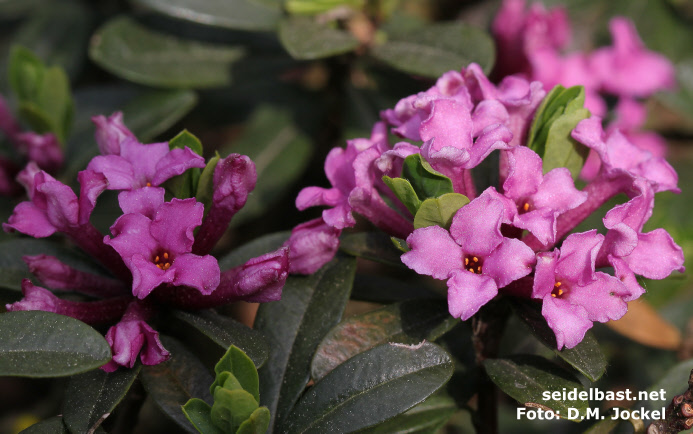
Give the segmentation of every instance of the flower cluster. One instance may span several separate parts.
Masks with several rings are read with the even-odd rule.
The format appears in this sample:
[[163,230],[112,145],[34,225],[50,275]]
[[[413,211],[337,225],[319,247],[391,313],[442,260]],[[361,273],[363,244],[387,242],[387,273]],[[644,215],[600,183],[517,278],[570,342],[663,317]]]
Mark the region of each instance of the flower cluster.
[[[18,180],[26,188],[29,200],[19,204],[3,228],[39,238],[62,233],[111,272],[110,276],[93,274],[76,269],[51,256],[43,255],[23,257],[29,269],[42,283],[56,291],[75,291],[97,300],[75,301],[60,298],[47,289],[34,285],[28,278],[22,282],[23,300],[7,306],[8,311],[41,310],[70,316],[91,324],[113,324],[105,335],[112,348],[112,361],[101,369],[112,371],[121,366],[133,367],[138,355],[145,365],[157,364],[167,359],[169,354],[159,341],[158,333],[148,323],[163,305],[186,309],[208,308],[239,300],[262,302],[278,300],[288,273],[288,249],[284,248],[252,259],[240,266],[222,272],[210,252],[234,216],[243,206],[256,181],[255,165],[248,157],[236,153],[220,159],[214,168],[212,199],[207,206],[193,198],[171,198],[167,202],[164,182],[193,168],[205,168],[204,158],[187,147],[170,149],[169,143],[141,144],[122,122],[122,114],[116,113],[110,117],[98,116],[93,119],[97,127],[96,140],[102,155],[94,157],[85,170],[79,173],[79,195],[31,162],[18,174]],[[118,217],[105,238],[89,221],[98,197],[106,190],[117,190],[119,204],[123,214]]]
[[[556,335],[558,349],[576,346],[593,323],[619,319],[627,311],[627,303],[645,293],[635,275],[661,280],[675,270],[683,271],[683,252],[663,228],[644,233],[642,228],[651,215],[656,191],[678,191],[676,171],[656,152],[649,151],[619,127],[639,120],[622,119],[604,130],[598,92],[605,91],[627,98],[618,108],[671,83],[671,66],[660,56],[645,50],[629,22],[619,18],[612,23],[616,46],[599,50],[588,58],[597,75],[588,67],[574,81],[559,74],[576,73],[572,63],[587,62],[587,58],[560,58],[557,53],[568,38],[567,22],[561,11],[547,12],[536,6],[525,15],[523,1],[506,1],[494,25],[501,50],[497,74],[503,77],[497,85],[490,81],[476,64],[442,75],[431,89],[402,99],[394,108],[383,112],[369,139],[348,140],[346,149],[334,148],[325,161],[325,171],[332,188],[309,187],[300,192],[295,204],[300,209],[318,205],[327,206],[321,218],[296,226],[289,241],[292,273],[312,273],[335,254],[342,229],[356,225],[355,212],[391,236],[406,239],[407,250],[400,260],[415,272],[447,281],[449,314],[466,320],[497,295],[506,294],[541,300],[543,316]],[[540,111],[556,110],[556,104],[546,92],[558,83],[585,85],[576,101],[585,115],[576,120],[562,138],[548,124],[535,126]],[[602,228],[571,234],[574,228],[602,205],[622,192],[629,199],[606,213]],[[551,146],[583,160],[589,151],[594,155],[574,171],[544,158]],[[585,186],[579,189],[573,181],[581,170],[590,172]],[[437,216],[450,216],[436,222],[424,216],[433,205]],[[592,116],[581,107],[586,95],[586,105],[597,114]],[[388,130],[402,140],[391,145]],[[607,67],[612,78],[600,73]],[[482,185],[480,179],[497,179]],[[548,65],[549,59],[563,66]]]

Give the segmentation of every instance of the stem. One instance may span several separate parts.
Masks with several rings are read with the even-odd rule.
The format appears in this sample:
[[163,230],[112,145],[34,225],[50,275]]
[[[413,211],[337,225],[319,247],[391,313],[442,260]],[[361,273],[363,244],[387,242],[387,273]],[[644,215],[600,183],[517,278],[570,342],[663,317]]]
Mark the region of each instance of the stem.
[[497,406],[497,391],[495,385],[488,376],[483,366],[484,360],[497,356],[503,331],[510,313],[508,304],[503,300],[496,299],[482,307],[479,312],[472,317],[472,340],[476,355],[476,364],[483,373],[483,377],[480,383],[477,396],[477,413],[474,422],[477,433],[484,434],[498,434]]

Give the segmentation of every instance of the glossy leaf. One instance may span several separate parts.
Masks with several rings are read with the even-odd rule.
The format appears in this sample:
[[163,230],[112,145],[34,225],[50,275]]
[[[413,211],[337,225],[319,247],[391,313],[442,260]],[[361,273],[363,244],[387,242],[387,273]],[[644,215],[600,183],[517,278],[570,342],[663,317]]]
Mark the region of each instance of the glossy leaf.
[[63,421],[62,417],[58,416],[54,416],[37,423],[21,431],[20,430],[20,434],[68,434],[69,432]]
[[[578,393],[585,390],[578,380],[568,372],[539,356],[530,356],[524,355],[498,359],[488,359],[484,361],[484,367],[491,380],[504,392],[525,406],[537,404],[552,410],[559,416],[567,419],[569,407],[578,410],[582,416],[589,406],[587,400],[565,400],[543,399],[543,392],[548,391],[577,390]],[[569,419],[578,422],[582,419]]]
[[379,425],[360,431],[361,434],[394,434],[435,433],[446,424],[446,423],[457,410],[457,406],[454,400],[450,397],[444,394],[436,394],[402,414]]
[[434,341],[457,324],[459,320],[450,316],[446,302],[442,300],[411,300],[391,305],[366,313],[349,317],[330,330],[317,348],[311,364],[311,377],[317,382],[337,366],[354,356],[378,345],[388,342],[407,344],[417,344],[423,341]]
[[121,16],[112,19],[98,29],[92,38],[89,53],[91,59],[106,70],[122,78],[141,84],[154,86],[180,88],[207,88],[227,86],[231,83],[231,65],[244,56],[244,50],[239,47],[212,44],[185,39],[156,31],[146,27],[129,17]]
[[405,158],[402,169],[402,177],[410,182],[419,199],[423,201],[429,198],[435,198],[448,193],[453,193],[452,181],[448,177],[433,169],[429,163],[419,154],[414,154]]
[[454,216],[460,208],[469,203],[469,199],[464,195],[457,193],[448,193],[436,198],[426,199],[420,207],[414,218],[414,228],[416,229],[436,225],[448,229],[451,224]]
[[220,380],[220,375],[225,372],[231,373],[241,388],[251,394],[255,401],[259,403],[259,381],[256,367],[248,356],[243,351],[232,345],[215,366],[216,378],[209,391],[213,393],[216,386],[225,387],[225,383]]
[[587,147],[577,142],[570,136],[571,132],[580,121],[589,117],[590,113],[584,106],[585,93],[583,86],[575,86],[567,89],[559,85],[552,89],[537,110],[530,131],[527,143],[529,147],[542,157],[544,174],[557,167],[567,167],[576,180],[589,151]]
[[289,433],[326,432],[351,432],[377,424],[404,412],[424,400],[447,382],[453,374],[453,363],[449,355],[441,348],[434,344],[426,342],[419,345],[384,344],[371,349],[352,358],[336,368],[306,392],[288,417],[281,431]]
[[162,336],[161,341],[165,348],[171,353],[171,357],[168,361],[152,366],[143,367],[141,375],[142,383],[149,394],[162,411],[188,432],[196,432],[180,408],[192,398],[199,398],[209,404],[213,401],[208,389],[213,380],[213,378],[203,363],[179,342],[166,336]]
[[211,310],[194,312],[175,311],[172,315],[176,318],[183,321],[203,333],[223,348],[228,349],[232,344],[244,351],[257,367],[261,366],[267,359],[269,350],[268,345],[262,334],[242,324],[229,317],[219,314]]
[[111,351],[110,346],[99,332],[82,322],[70,317],[42,311],[19,311],[0,314],[0,376],[53,377],[73,375],[95,369],[111,360]]
[[458,21],[432,24],[406,32],[389,35],[387,41],[372,48],[371,54],[378,59],[401,71],[412,74],[435,78],[450,70],[459,70],[473,62],[478,63],[486,73],[490,72],[495,56],[494,43],[486,32]]
[[274,204],[285,195],[288,190],[304,171],[314,148],[309,138],[299,131],[292,119],[290,112],[263,105],[254,112],[242,136],[220,152],[224,156],[231,152],[247,155],[255,163],[257,175],[257,183],[245,206],[234,217],[230,225],[235,226],[249,221],[271,209]]
[[383,182],[392,190],[395,195],[407,208],[414,216],[422,203],[411,184],[407,179],[401,178],[392,178],[388,176],[383,176]]
[[355,258],[339,256],[311,276],[292,276],[287,279],[280,301],[262,304],[258,310],[254,327],[268,338],[272,350],[266,363],[259,371],[261,380],[260,387],[261,403],[267,406],[272,416],[272,425],[277,433],[276,427],[284,420],[302,393],[310,378],[310,360],[317,346],[327,332],[340,321],[352,287],[356,264]]
[[537,337],[539,341],[561,358],[580,372],[592,381],[596,381],[606,372],[607,362],[596,339],[591,331],[587,331],[582,341],[576,347],[569,349],[565,348],[561,351],[557,350],[557,345],[554,331],[548,325],[541,313],[539,304],[531,301],[517,299],[513,304],[513,308],[519,317],[529,328],[533,335]]
[[279,25],[278,35],[283,46],[293,58],[303,60],[319,59],[345,53],[352,51],[359,46],[359,42],[351,33],[331,27],[327,24],[320,23],[312,18],[295,16],[282,19]]
[[258,407],[247,420],[242,423],[236,432],[236,434],[266,434],[270,421],[270,411],[265,407]]
[[223,434],[223,431],[221,430],[212,422],[210,414],[211,410],[211,406],[202,400],[197,398],[193,398],[184,405],[182,406],[182,410],[186,417],[201,434]]
[[172,17],[210,26],[232,29],[256,31],[263,30],[273,30],[276,26],[281,13],[278,2],[273,5],[267,2],[248,0],[132,0],[134,3]]
[[111,374],[99,369],[75,376],[71,378],[66,390],[62,413],[64,422],[72,433],[82,433],[87,432],[102,422],[105,415],[110,414],[124,397],[138,376],[141,367],[138,363],[133,369],[119,369]]
[[250,259],[260,256],[265,253],[271,252],[281,247],[290,236],[290,232],[286,231],[284,232],[279,232],[262,236],[235,249],[225,256],[219,259],[219,265],[222,270],[226,270],[243,264]]
[[401,252],[394,247],[389,236],[381,232],[359,232],[346,234],[340,238],[340,249],[349,254],[385,264],[400,267],[404,267],[400,259]]

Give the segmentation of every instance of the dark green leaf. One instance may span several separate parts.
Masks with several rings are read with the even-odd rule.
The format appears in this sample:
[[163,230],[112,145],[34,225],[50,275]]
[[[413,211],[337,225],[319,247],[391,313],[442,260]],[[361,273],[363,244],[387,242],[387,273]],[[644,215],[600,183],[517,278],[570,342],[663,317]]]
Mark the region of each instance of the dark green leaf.
[[282,431],[289,433],[351,432],[377,424],[404,412],[424,400],[447,382],[453,374],[453,362],[445,351],[434,344],[426,342],[419,345],[384,344],[357,355],[336,368],[306,392],[288,417]]
[[407,244],[406,241],[400,238],[394,237],[390,238],[394,246],[400,251],[404,253],[405,253],[411,250]]
[[434,292],[432,287],[423,286],[421,281],[416,281],[411,278],[411,275],[405,275],[400,278],[394,278],[378,274],[372,275],[358,274],[355,278],[354,288],[352,294],[353,299],[367,301],[383,304],[412,299],[429,298],[446,298],[447,288],[439,293]]
[[185,39],[156,31],[143,26],[129,17],[121,16],[112,19],[96,31],[92,38],[89,53],[91,59],[105,69],[122,78],[141,84],[155,86],[181,88],[206,88],[227,86],[231,83],[231,65],[244,56],[244,50],[239,47],[212,44]]
[[[551,409],[560,417],[567,418],[569,414],[568,409],[572,408],[577,410],[583,417],[588,406],[587,400],[576,399],[556,400],[552,398],[545,400],[543,394],[545,392],[577,390],[577,394],[585,390],[583,386],[568,372],[539,356],[526,356],[522,355],[499,359],[488,359],[483,363],[487,373],[493,382],[504,392],[525,406],[539,405]],[[580,422],[580,418],[568,420]]]
[[265,407],[261,407],[256,409],[246,421],[241,424],[236,434],[266,434],[270,421],[270,415],[269,410]]
[[49,377],[67,376],[88,371],[99,367],[111,360],[111,348],[101,334],[86,324],[70,317],[42,311],[19,311],[0,314],[0,375],[10,376]]
[[420,207],[414,218],[414,228],[416,229],[436,225],[447,229],[451,225],[453,217],[461,207],[469,203],[469,199],[464,195],[457,193],[448,193],[436,198],[426,199]]
[[548,325],[541,313],[539,304],[531,301],[517,299],[513,304],[513,308],[521,320],[525,322],[529,327],[533,335],[537,337],[540,342],[553,351],[560,357],[592,381],[596,381],[606,372],[607,362],[596,339],[590,330],[586,333],[581,343],[571,349],[564,348],[562,351],[557,350],[557,345],[554,331]]
[[261,366],[267,359],[269,350],[268,345],[262,334],[228,317],[218,314],[213,311],[210,310],[206,311],[199,311],[194,313],[181,311],[176,311],[173,313],[174,317],[183,321],[197,329],[210,338],[224,349],[228,349],[231,345],[235,345],[246,353],[257,367]]
[[231,225],[238,225],[251,220],[267,211],[281,198],[304,171],[309,161],[313,148],[309,138],[300,132],[294,124],[289,111],[283,111],[267,106],[262,106],[254,112],[242,137],[230,146],[224,148],[224,152],[220,152],[224,156],[231,152],[247,155],[255,163],[258,181],[246,204],[240,212],[234,216]]
[[256,31],[261,30],[274,30],[281,13],[278,1],[274,6],[270,3],[250,0],[133,0],[134,3],[172,17],[211,26],[233,29]]
[[276,428],[287,415],[302,393],[310,378],[310,360],[317,346],[327,332],[340,321],[352,287],[356,264],[355,257],[338,257],[310,276],[290,276],[284,287],[281,301],[262,304],[258,310],[254,328],[266,335],[272,348],[268,360],[259,372],[261,380],[260,389],[261,404],[265,404],[269,408],[273,421],[272,425]]
[[590,116],[590,112],[583,107],[585,96],[584,86],[575,86],[567,89],[562,86],[558,85],[546,96],[536,113],[530,131],[527,143],[529,147],[542,157],[544,174],[557,167],[567,167],[576,180],[587,156],[589,149],[572,138],[570,134],[578,122]]
[[317,348],[311,364],[311,376],[317,382],[337,366],[355,355],[386,342],[393,342],[405,344],[417,344],[424,340],[434,341],[457,324],[459,320],[449,315],[446,301],[441,300],[411,300],[387,306],[364,314],[351,316],[330,330]]
[[172,354],[168,361],[152,366],[146,366],[142,368],[141,379],[144,387],[163,412],[176,422],[188,432],[196,432],[180,408],[192,398],[200,398],[209,404],[213,401],[208,389],[214,379],[201,361],[190,352],[179,342],[166,336],[162,336],[161,341],[165,348]]
[[454,400],[445,394],[436,394],[404,413],[379,425],[360,431],[361,434],[413,434],[436,433],[439,429],[443,427],[450,418],[457,410],[457,406]]
[[404,267],[400,259],[401,252],[394,247],[389,236],[381,232],[359,232],[347,234],[341,237],[340,242],[340,249],[345,252],[351,255],[394,266]]
[[55,416],[37,423],[21,431],[20,434],[68,434],[69,432],[67,428],[63,422],[63,419],[59,416]]
[[252,258],[260,256],[265,253],[271,252],[280,248],[289,237],[291,232],[279,232],[262,236],[237,248],[225,256],[219,259],[219,265],[222,270],[226,270],[243,264]]
[[234,346],[230,346],[228,350],[215,366],[215,372],[217,377],[210,390],[213,391],[216,386],[224,386],[224,382],[220,382],[220,374],[227,372],[231,373],[238,383],[241,388],[250,394],[255,399],[256,403],[259,402],[259,381],[256,367],[248,356],[242,351]]
[[322,24],[311,18],[294,16],[282,19],[279,25],[279,37],[282,44],[292,57],[296,59],[306,60],[323,58],[345,53],[352,51],[359,46],[359,41],[348,32],[331,27],[327,24]]
[[444,194],[453,193],[452,181],[447,177],[433,169],[427,161],[419,154],[414,154],[405,158],[402,169],[402,177],[410,182],[419,199],[423,201],[429,198],[436,198]]
[[26,14],[40,7],[44,7],[49,0],[0,0],[0,15],[5,19],[12,19]]
[[258,407],[258,403],[252,395],[243,389],[230,390],[219,387],[215,390],[214,397],[214,402],[210,414],[212,422],[223,431],[227,433],[235,433],[238,428]]
[[21,290],[21,279],[32,277],[22,257],[26,255],[33,255],[44,254],[54,256],[58,258],[63,262],[71,266],[81,270],[97,274],[105,274],[104,270],[92,262],[86,257],[79,252],[65,247],[52,241],[35,239],[16,238],[0,243],[0,286],[12,289]]
[[139,374],[141,365],[137,364],[133,369],[119,369],[111,373],[107,373],[99,369],[75,376],[71,378],[66,391],[63,406],[63,416],[64,422],[73,433],[84,433],[103,422],[104,416],[111,413],[118,404],[125,396]]
[[693,369],[693,359],[689,359],[676,365],[672,368],[660,379],[647,390],[650,392],[658,392],[663,389],[665,400],[647,400],[641,403],[646,407],[652,409],[658,409],[667,406],[670,401],[677,395],[679,395],[686,391],[691,370]]
[[182,408],[183,411],[186,417],[201,434],[223,434],[223,432],[213,424],[210,414],[211,410],[211,406],[205,402],[197,398],[193,398],[186,403]]
[[393,34],[384,44],[373,47],[372,55],[399,70],[413,74],[435,78],[450,70],[459,70],[473,62],[478,63],[486,73],[490,72],[495,56],[495,51],[492,39],[484,31],[459,22],[438,23],[415,29],[410,32],[399,34]]

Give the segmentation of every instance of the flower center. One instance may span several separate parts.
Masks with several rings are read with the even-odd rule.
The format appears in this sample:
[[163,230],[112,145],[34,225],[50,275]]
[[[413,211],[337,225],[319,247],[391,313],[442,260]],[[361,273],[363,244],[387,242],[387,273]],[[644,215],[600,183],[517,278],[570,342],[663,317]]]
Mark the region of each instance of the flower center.
[[153,260],[154,264],[160,269],[162,270],[166,270],[170,268],[172,259],[170,259],[170,256],[168,252],[164,252],[159,255],[156,255]]
[[521,203],[517,206],[519,214],[523,214],[529,212],[533,208],[528,200],[524,200],[519,202]]
[[467,255],[464,260],[464,268],[468,271],[475,274],[482,274],[482,263],[481,259],[475,256]]
[[555,298],[562,298],[566,293],[567,295],[567,288],[564,287],[560,281],[554,284],[554,287],[551,293],[551,296]]

